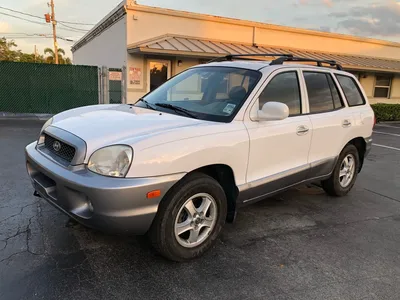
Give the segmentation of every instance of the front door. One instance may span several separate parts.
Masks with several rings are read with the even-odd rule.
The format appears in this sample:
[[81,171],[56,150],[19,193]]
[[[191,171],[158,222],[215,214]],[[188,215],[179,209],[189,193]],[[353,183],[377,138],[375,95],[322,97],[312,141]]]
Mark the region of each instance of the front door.
[[148,72],[148,91],[152,91],[167,81],[171,76],[171,62],[166,60],[150,60],[148,64],[149,71]]
[[247,175],[247,184],[241,196],[245,203],[246,202],[259,199],[271,193],[305,180],[308,170],[309,172],[308,157],[311,142],[312,130],[312,126],[308,115],[304,115],[304,103],[302,99],[299,81],[300,73],[295,69],[285,69],[270,76],[269,80],[260,94],[256,103],[257,109],[261,109],[264,104],[271,101],[284,103],[288,105],[290,114],[287,119],[279,121],[244,121],[248,131],[250,139],[250,146],[249,161]]

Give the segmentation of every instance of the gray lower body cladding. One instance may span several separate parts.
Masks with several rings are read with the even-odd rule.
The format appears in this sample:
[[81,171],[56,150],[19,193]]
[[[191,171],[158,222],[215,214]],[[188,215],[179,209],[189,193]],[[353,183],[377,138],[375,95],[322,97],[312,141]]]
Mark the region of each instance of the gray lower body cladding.
[[237,204],[240,205],[247,203],[252,203],[273,195],[295,186],[309,182],[318,181],[329,178],[337,161],[337,157],[332,157],[308,164],[266,177],[256,181],[243,185],[239,187],[239,194]]
[[[69,169],[52,161],[42,153],[36,149],[36,143],[32,143],[26,147],[25,151],[27,170],[35,190],[39,195],[61,211],[85,226],[106,232],[122,234],[143,234],[148,231],[157,212],[159,203],[168,190],[186,174],[176,174],[157,177],[139,178],[115,178],[102,176],[87,170],[84,165]],[[156,198],[147,199],[147,193],[154,190],[161,190],[161,195]]]

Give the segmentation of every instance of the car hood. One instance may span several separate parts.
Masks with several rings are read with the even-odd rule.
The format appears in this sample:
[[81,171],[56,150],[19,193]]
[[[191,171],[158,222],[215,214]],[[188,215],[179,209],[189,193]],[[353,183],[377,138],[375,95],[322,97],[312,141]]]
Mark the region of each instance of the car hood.
[[209,122],[171,114],[125,105],[121,105],[93,111],[76,112],[73,116],[68,116],[60,120],[55,118],[52,126],[65,130],[79,137],[85,141],[89,149],[95,150],[106,145],[114,144],[129,140],[137,140],[144,136],[157,134],[179,128],[202,125]]

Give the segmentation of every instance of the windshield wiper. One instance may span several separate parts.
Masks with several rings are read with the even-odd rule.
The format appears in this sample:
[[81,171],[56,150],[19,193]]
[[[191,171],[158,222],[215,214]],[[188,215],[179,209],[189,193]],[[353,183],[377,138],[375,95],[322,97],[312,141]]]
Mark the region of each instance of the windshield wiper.
[[182,112],[184,113],[188,116],[195,119],[198,119],[198,116],[186,109],[181,107],[166,103],[155,103],[155,105],[161,107],[171,109],[177,112]]
[[152,110],[156,110],[156,108],[147,101],[143,99],[145,98],[141,98],[137,101],[139,102],[143,102],[146,106],[146,108],[148,108]]

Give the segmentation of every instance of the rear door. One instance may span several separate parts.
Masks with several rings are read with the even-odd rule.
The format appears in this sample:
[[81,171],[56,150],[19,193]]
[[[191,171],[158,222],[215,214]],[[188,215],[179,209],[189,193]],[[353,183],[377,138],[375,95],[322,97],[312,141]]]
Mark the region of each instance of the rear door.
[[307,96],[308,102],[308,112],[313,128],[311,144],[308,160],[310,167],[310,172],[307,178],[318,178],[329,174],[333,169],[337,158],[345,144],[349,141],[352,133],[351,129],[354,123],[354,117],[344,101],[339,91],[336,79],[331,72],[322,70],[306,70],[302,70],[303,78],[303,82]]
[[366,138],[371,137],[372,133],[372,129],[374,124],[374,114],[371,108],[367,103],[367,98],[363,91],[361,86],[357,80],[348,74],[334,74],[343,92],[343,96],[346,100],[348,106],[354,117],[354,124],[352,124],[352,131],[354,137],[362,137]]

